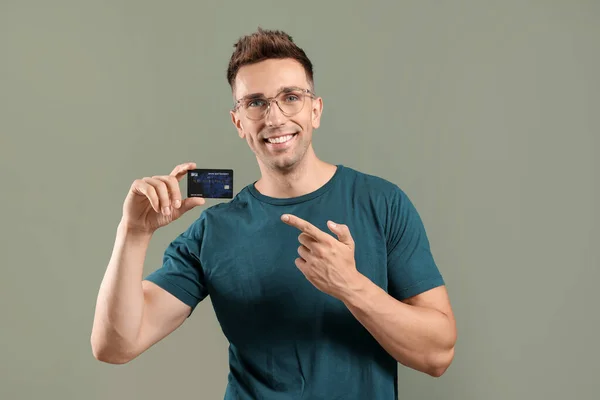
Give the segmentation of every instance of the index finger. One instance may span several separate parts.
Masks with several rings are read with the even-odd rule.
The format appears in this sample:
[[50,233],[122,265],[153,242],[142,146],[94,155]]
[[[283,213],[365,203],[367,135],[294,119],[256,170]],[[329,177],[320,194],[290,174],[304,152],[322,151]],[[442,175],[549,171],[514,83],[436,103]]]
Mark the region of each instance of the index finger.
[[283,222],[298,229],[312,237],[318,240],[323,240],[323,235],[327,235],[326,234],[309,222],[302,219],[296,216],[288,214],[284,214],[281,218]]
[[190,163],[179,164],[181,165],[176,166],[170,174],[170,176],[174,176],[179,181],[184,177],[188,170],[195,169],[196,167],[196,163],[192,162],[188,162]]

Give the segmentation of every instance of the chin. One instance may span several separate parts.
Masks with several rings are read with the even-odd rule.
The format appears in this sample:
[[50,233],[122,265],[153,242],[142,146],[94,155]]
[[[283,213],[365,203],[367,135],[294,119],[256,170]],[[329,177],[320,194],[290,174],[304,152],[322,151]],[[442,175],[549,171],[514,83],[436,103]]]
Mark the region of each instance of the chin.
[[288,170],[294,167],[298,162],[298,160],[294,159],[287,159],[283,160],[272,160],[270,164],[273,168],[281,170]]
[[281,157],[268,157],[265,159],[263,159],[263,163],[273,169],[281,170],[282,171],[289,170],[295,167],[302,160],[302,156],[297,154],[293,154],[291,155],[285,155]]
[[288,171],[292,169],[302,162],[307,153],[309,146],[302,146],[292,149],[292,153],[286,153],[273,156],[272,154],[262,154],[259,158],[262,164],[272,169],[283,171]]

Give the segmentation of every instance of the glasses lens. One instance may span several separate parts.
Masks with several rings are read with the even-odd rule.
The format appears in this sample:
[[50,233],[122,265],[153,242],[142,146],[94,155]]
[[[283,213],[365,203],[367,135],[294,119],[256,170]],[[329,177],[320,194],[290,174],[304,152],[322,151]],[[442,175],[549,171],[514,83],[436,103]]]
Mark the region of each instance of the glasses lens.
[[[291,116],[298,113],[302,110],[305,100],[304,92],[297,90],[299,91],[288,91],[280,93],[276,98],[276,100],[282,113],[287,116]],[[255,98],[246,100],[243,102],[243,106],[246,111],[247,117],[251,119],[258,120],[264,118],[270,102],[265,98]]]
[[264,98],[256,98],[252,99],[244,100],[243,107],[246,111],[248,118],[255,119],[261,119],[268,107],[268,101]]
[[304,94],[300,91],[292,91],[290,92],[283,92],[277,97],[277,101],[283,113],[288,116],[294,115],[301,111],[304,104]]

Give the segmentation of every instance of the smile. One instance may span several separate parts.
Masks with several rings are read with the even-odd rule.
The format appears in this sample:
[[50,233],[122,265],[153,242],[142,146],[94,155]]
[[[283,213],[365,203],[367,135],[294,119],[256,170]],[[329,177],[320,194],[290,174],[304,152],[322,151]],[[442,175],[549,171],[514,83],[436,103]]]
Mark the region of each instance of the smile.
[[266,140],[264,141],[272,144],[281,144],[285,143],[289,141],[295,136],[297,135],[296,132],[295,134],[285,135],[287,136],[282,136],[275,138],[264,139]]
[[281,136],[275,138],[263,139],[266,145],[274,149],[278,149],[287,147],[294,139],[298,134],[299,133],[294,133],[289,135]]

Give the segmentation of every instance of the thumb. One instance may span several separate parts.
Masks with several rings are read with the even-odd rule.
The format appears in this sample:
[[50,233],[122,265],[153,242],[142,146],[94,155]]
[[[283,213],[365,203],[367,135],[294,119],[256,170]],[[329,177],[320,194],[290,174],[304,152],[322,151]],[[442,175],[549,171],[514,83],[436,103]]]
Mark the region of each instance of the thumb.
[[201,205],[204,205],[206,201],[204,198],[200,197],[190,197],[183,200],[181,205],[179,209],[176,210],[180,213],[178,214],[181,215],[194,208]]
[[354,250],[354,242],[349,229],[347,225],[341,224],[337,224],[332,221],[328,221],[328,226],[331,231],[337,235],[339,241],[349,246]]

